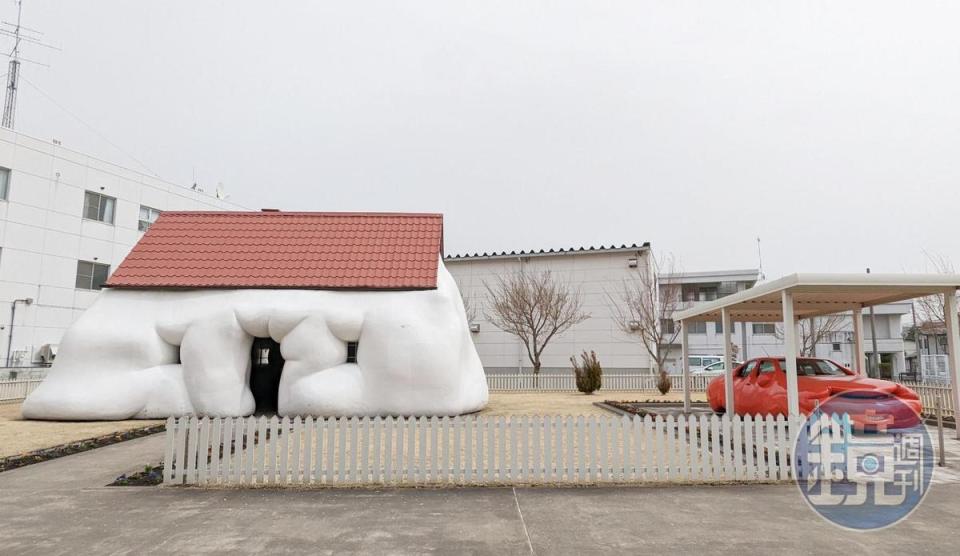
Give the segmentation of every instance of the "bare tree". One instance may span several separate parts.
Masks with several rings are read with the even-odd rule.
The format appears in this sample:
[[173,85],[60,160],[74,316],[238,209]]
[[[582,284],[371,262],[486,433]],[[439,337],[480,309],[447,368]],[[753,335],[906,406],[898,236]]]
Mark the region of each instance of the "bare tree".
[[[922,321],[931,323],[936,326],[942,327],[946,326],[944,299],[942,295],[934,295],[916,299],[916,304]],[[945,274],[955,274],[956,271],[951,261],[946,257],[929,253],[924,253],[936,273]]]
[[551,339],[591,316],[582,310],[582,298],[578,290],[559,280],[555,280],[549,271],[538,273],[517,273],[499,277],[494,285],[483,283],[490,296],[484,314],[489,321],[502,330],[518,337],[523,344],[533,368],[534,380],[536,385],[541,366],[541,356]]
[[646,351],[655,364],[659,375],[658,388],[664,394],[669,391],[671,383],[665,364],[680,331],[679,327],[673,325],[672,315],[681,305],[681,287],[679,283],[660,281],[658,277],[660,273],[673,274],[677,272],[676,261],[672,255],[665,255],[645,265],[640,265],[634,278],[624,280],[622,290],[617,296],[607,293],[608,303],[618,325],[623,332],[640,340]]
[[479,312],[477,307],[471,298],[465,295],[463,289],[459,288],[461,299],[468,323],[472,323],[477,320]]
[[[825,316],[799,320],[799,335],[798,339],[799,357],[816,357],[816,345],[828,342],[834,332],[840,331],[844,326],[846,315],[842,314],[834,314]],[[775,330],[774,336],[778,339],[783,340],[783,325],[778,325]]]

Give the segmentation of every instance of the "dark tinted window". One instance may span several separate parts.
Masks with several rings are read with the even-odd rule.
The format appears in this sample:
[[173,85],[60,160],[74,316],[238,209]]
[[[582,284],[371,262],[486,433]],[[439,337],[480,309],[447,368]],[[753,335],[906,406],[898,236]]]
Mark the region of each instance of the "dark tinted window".
[[774,372],[777,369],[772,360],[765,360],[760,366],[760,372],[761,374]]
[[[798,359],[797,364],[797,376],[846,376],[846,374],[840,367],[828,360],[814,359],[810,359],[804,360]],[[780,366],[786,369],[785,359],[779,359]]]
[[757,366],[758,362],[754,360],[749,362],[742,367],[740,371],[740,377],[745,377],[749,376]]

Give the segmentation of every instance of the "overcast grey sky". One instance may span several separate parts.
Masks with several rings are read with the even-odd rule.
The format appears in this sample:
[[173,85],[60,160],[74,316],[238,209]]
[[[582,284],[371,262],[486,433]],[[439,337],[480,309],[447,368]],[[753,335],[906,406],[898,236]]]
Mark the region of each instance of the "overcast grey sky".
[[[51,68],[24,66],[17,128],[134,168],[137,164],[44,98],[33,84],[164,178],[187,184],[196,178],[210,190],[221,180],[235,202],[253,208],[337,211],[443,211],[448,253],[642,242],[679,255],[685,270],[756,266],[756,236],[762,236],[768,278],[796,271],[923,271],[925,250],[960,260],[957,238],[960,173],[960,2],[820,1],[469,1],[337,2],[24,0],[24,25],[42,29],[62,53],[25,46],[23,56],[50,63]],[[13,0],[2,0],[0,16],[15,18]]]

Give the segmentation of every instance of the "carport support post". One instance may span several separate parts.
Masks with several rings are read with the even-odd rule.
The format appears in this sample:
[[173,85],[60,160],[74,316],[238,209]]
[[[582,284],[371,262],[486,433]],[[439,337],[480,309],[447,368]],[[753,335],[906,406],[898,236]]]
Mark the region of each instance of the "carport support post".
[[725,398],[724,403],[725,410],[728,415],[735,415],[735,401],[733,385],[733,364],[731,334],[731,319],[729,309],[721,308],[721,323],[723,334],[724,348]]
[[680,321],[681,331],[681,362],[683,389],[683,401],[685,414],[689,414],[691,402],[690,397],[690,371],[688,355],[689,355],[689,347],[688,326],[686,321]]
[[853,370],[859,375],[864,375],[865,354],[863,340],[863,319],[861,307],[855,307],[852,312],[853,332]]
[[[946,327],[948,346],[948,368],[951,380],[951,389],[955,408],[960,408],[960,325],[958,325],[958,308],[955,290],[944,291],[944,318]],[[956,438],[960,440],[960,426],[956,430]]]
[[791,419],[800,417],[798,390],[797,369],[797,337],[793,295],[790,290],[782,290],[782,308],[784,339],[784,352],[786,367],[786,374],[788,409],[788,415]]

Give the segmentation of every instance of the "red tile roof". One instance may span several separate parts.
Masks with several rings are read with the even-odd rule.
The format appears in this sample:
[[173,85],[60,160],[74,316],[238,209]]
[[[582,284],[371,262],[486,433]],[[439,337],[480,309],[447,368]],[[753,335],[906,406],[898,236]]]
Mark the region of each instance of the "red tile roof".
[[307,289],[430,289],[436,287],[439,256],[442,252],[442,214],[266,212],[163,212],[106,282],[106,286],[116,288],[284,288]]

